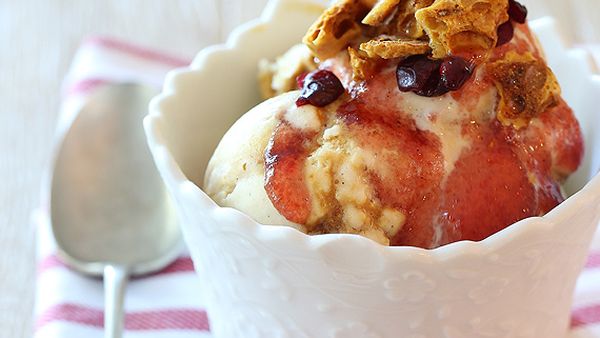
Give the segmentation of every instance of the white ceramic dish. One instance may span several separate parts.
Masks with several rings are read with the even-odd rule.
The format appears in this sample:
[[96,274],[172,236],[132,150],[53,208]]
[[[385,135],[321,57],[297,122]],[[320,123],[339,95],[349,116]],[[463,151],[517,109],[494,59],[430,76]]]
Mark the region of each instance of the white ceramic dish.
[[236,210],[218,207],[200,188],[206,164],[221,137],[239,116],[259,102],[256,80],[256,65],[261,57],[273,58],[298,42],[321,9],[298,0],[276,0],[271,2],[261,19],[242,26],[233,33],[227,44],[202,50],[190,68],[173,72],[166,82],[163,93],[152,102],[145,124],[149,144],[159,169],[177,203],[182,219],[183,231],[206,295],[211,328],[215,337],[362,338],[424,338],[507,337],[562,338],[568,329],[570,304],[575,281],[584,263],[589,244],[600,217],[600,176],[590,180],[600,167],[600,133],[593,130],[598,124],[595,102],[600,95],[600,78],[591,75],[586,53],[576,50],[566,50],[557,38],[552,20],[546,19],[531,23],[548,53],[548,58],[564,89],[565,97],[577,113],[583,127],[588,149],[584,165],[570,181],[568,189],[578,192],[546,216],[521,221],[481,242],[459,242],[433,250],[404,247],[385,247],[362,237],[350,235],[308,236],[290,228],[260,225]]

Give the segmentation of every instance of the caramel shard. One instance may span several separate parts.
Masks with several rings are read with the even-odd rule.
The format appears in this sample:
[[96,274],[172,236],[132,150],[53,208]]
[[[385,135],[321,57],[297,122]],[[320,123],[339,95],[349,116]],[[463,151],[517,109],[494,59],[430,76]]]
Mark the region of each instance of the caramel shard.
[[377,66],[378,60],[368,57],[365,52],[349,47],[348,52],[350,59],[350,64],[352,68],[353,72],[353,79],[356,81],[360,81],[368,79],[374,72]]
[[362,23],[368,25],[373,26],[377,26],[382,25],[385,21],[393,12],[397,7],[401,0],[379,0],[372,9],[363,20]]
[[442,58],[448,55],[466,53],[484,55],[496,46],[497,38],[497,27],[508,20],[508,0],[436,0],[433,5],[418,10],[415,14],[417,22],[421,25],[429,37],[434,58]]
[[314,57],[310,51],[306,46],[300,44],[294,46],[281,56],[274,62],[270,62],[266,60],[261,60],[259,64],[259,87],[263,99],[267,99],[295,89],[297,89],[296,79],[300,74],[309,72],[317,68],[314,61]]
[[319,59],[323,60],[334,56],[349,45],[351,41],[359,37],[362,33],[362,29],[360,22],[368,12],[372,3],[369,1],[345,0],[341,0],[325,11],[304,37],[303,41],[313,52]]
[[487,66],[487,70],[494,81],[500,96],[500,100],[497,110],[497,119],[505,125],[512,125],[519,128],[526,126],[530,120],[558,103],[560,95],[560,88],[556,78],[553,73],[543,60],[535,58],[532,53],[518,54],[514,51],[509,53],[502,59]]
[[415,55],[428,53],[431,49],[429,45],[426,41],[417,40],[391,39],[387,37],[383,37],[371,40],[360,45],[360,50],[364,51],[369,58],[378,57],[385,59],[389,59],[405,57]]
[[414,8],[419,9],[431,6],[434,2],[436,0],[412,0],[413,6]]
[[417,10],[430,6],[435,0],[405,0],[400,3],[396,12],[388,24],[386,25],[387,31],[381,33],[405,37],[407,38],[418,39],[424,38],[425,34],[423,29],[416,19],[415,14]]

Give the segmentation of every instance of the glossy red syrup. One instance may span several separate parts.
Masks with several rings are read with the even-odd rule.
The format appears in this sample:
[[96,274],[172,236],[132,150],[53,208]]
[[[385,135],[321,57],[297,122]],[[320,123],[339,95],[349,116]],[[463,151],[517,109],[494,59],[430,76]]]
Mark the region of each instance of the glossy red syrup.
[[280,214],[290,221],[300,224],[305,223],[310,213],[311,203],[308,190],[304,178],[304,162],[313,147],[311,140],[317,135],[304,133],[294,128],[283,120],[276,128],[274,134],[269,143],[265,152],[265,189],[271,201]]
[[407,221],[398,237],[392,240],[392,245],[411,245],[427,247],[433,236],[433,229],[431,225],[431,215],[437,212],[441,194],[441,182],[444,175],[443,158],[441,152],[441,146],[437,137],[431,133],[418,130],[413,121],[393,110],[376,110],[371,106],[366,105],[358,98],[340,107],[337,113],[349,129],[350,135],[360,147],[372,153],[380,163],[385,163],[388,175],[380,176],[374,172],[370,172],[371,183],[374,188],[376,196],[383,205],[403,211],[407,216]]

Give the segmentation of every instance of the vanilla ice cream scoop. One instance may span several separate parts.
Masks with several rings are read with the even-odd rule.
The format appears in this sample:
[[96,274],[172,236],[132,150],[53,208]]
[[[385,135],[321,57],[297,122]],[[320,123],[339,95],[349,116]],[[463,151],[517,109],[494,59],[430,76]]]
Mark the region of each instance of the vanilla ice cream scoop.
[[[486,61],[459,74],[448,73],[455,59],[468,66],[463,59],[451,58],[443,62],[420,56],[407,58],[398,65],[391,62],[381,63],[368,79],[357,81],[353,75],[354,61],[351,54],[344,52],[319,64],[319,70],[310,73],[303,82],[303,92],[293,91],[266,101],[243,116],[224,136],[207,168],[204,189],[218,204],[239,209],[263,224],[288,225],[310,234],[337,233],[359,234],[386,245],[404,245],[432,248],[460,240],[481,240],[524,218],[543,215],[564,200],[561,184],[579,165],[583,152],[582,135],[572,111],[560,97],[560,90],[552,73],[546,66],[538,45],[526,26],[517,26],[512,41],[496,48]],[[419,82],[423,71],[432,79],[438,70],[445,76],[446,88]],[[448,86],[453,75],[456,86]]]

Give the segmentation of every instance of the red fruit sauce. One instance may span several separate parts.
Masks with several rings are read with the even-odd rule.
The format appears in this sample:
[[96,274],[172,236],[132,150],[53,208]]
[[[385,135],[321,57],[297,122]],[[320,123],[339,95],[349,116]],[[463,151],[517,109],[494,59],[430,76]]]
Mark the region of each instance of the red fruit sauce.
[[[411,116],[398,108],[404,94],[397,90],[395,72],[382,72],[360,86],[360,90],[349,89],[350,94],[333,114],[346,128],[359,147],[374,154],[390,174],[383,178],[374,172],[367,173],[377,198],[384,207],[402,211],[406,216],[406,222],[390,244],[430,248],[461,240],[481,240],[521,219],[544,214],[563,201],[559,183],[576,168],[582,160],[583,146],[579,126],[570,108],[563,102],[543,113],[526,128],[519,129],[503,125],[495,119],[488,123],[464,121],[461,134],[471,143],[462,152],[451,173],[445,173],[440,139],[431,132],[419,130]],[[319,135],[303,133],[281,120],[265,153],[266,174],[265,188],[276,209],[289,220],[301,224],[307,221],[311,211],[311,202],[304,176],[305,160],[318,145],[316,141]],[[461,90],[449,94],[465,109],[472,109],[479,94],[494,84],[485,81],[475,84],[471,78]],[[524,42],[517,39],[514,44],[507,44],[498,49],[498,53],[504,53],[511,45],[514,50],[524,48]]]

